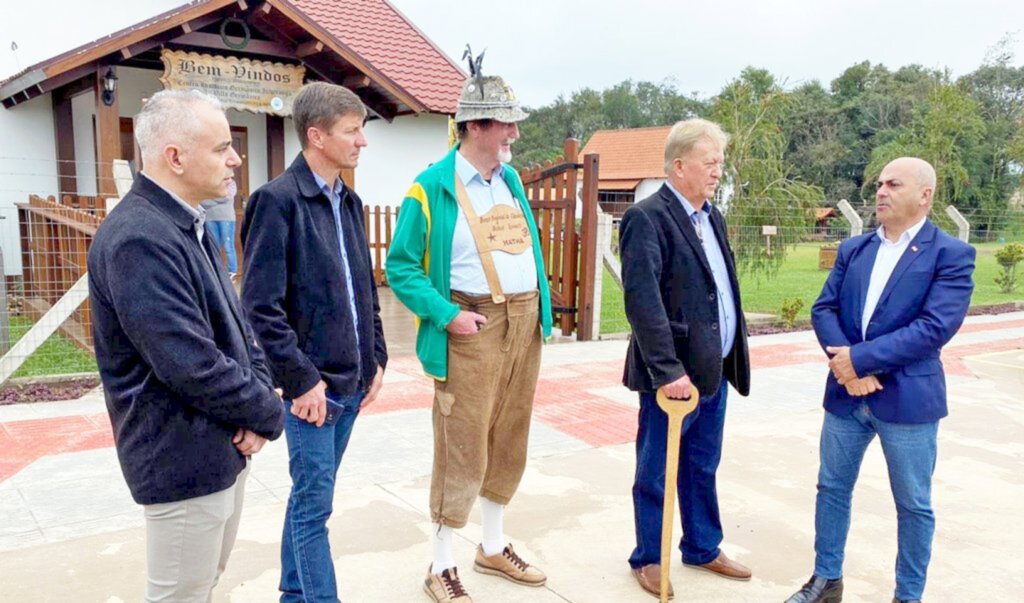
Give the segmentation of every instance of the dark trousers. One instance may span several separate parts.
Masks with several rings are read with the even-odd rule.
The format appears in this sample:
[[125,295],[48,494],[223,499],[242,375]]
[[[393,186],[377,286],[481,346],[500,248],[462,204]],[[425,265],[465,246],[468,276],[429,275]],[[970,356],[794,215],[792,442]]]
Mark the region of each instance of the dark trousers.
[[[679,546],[684,563],[700,565],[714,560],[720,553],[719,545],[723,537],[716,490],[716,472],[720,461],[728,385],[724,379],[719,390],[713,395],[701,399],[698,408],[684,421],[682,441],[680,448],[677,490],[683,533]],[[637,568],[660,561],[668,417],[657,405],[655,393],[640,393],[639,425],[636,447],[637,463],[633,491],[634,513],[637,544],[629,559],[630,567]]]

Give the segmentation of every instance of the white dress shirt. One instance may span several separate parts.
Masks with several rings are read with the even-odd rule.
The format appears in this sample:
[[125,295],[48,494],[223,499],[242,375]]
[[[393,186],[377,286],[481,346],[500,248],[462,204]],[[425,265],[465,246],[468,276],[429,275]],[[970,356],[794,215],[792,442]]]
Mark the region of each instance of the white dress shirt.
[[888,240],[885,236],[884,226],[880,226],[877,231],[877,235],[881,241],[872,270],[866,296],[862,318],[862,336],[866,337],[869,322],[876,308],[882,294],[899,260],[907,249],[910,243],[924,225],[926,217],[903,232],[895,243]]
[[[491,293],[482,267],[479,253],[465,214],[460,206],[453,235],[450,268],[450,290],[475,295],[487,295]],[[470,201],[478,215],[482,216],[499,204],[509,205],[523,210],[505,182],[503,176],[503,168],[500,164],[492,173],[488,183],[477,170],[460,152],[455,152],[456,175],[464,184]],[[532,247],[519,254],[511,254],[497,249],[491,252],[503,293],[507,295],[535,290],[538,286],[536,265]]]

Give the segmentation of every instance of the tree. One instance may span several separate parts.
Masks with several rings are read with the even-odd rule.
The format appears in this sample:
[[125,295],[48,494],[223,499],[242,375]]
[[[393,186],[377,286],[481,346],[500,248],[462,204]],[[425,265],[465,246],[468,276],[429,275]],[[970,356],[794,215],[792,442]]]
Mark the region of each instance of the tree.
[[[730,136],[726,160],[726,187],[731,189],[731,195],[727,201],[727,211],[731,229],[730,241],[737,256],[738,265],[745,271],[756,275],[771,274],[779,267],[789,246],[795,244],[814,222],[813,210],[822,196],[821,188],[795,179],[784,160],[786,138],[781,125],[786,106],[790,99],[768,71],[748,67],[713,100],[709,117],[723,126]],[[762,226],[777,226],[777,235],[772,238],[770,253],[766,250]]]
[[980,141],[985,129],[977,104],[961,87],[947,83],[933,89],[924,105],[916,112],[911,124],[900,129],[896,137],[872,151],[871,160],[864,173],[865,182],[875,182],[882,169],[889,161],[902,156],[917,156],[929,161],[937,171],[937,185],[933,200],[932,219],[946,230],[955,231],[944,210],[950,203],[960,208],[971,180],[966,161]]
[[561,95],[549,106],[529,110],[531,117],[520,124],[521,139],[516,145],[515,166],[523,167],[555,158],[561,152],[565,138],[574,137],[585,142],[596,130],[607,129],[631,128],[671,124],[678,120],[697,115],[705,110],[706,104],[698,99],[680,94],[669,80],[660,84],[627,80],[601,92],[586,87],[572,93],[568,100]]
[[1008,34],[990,50],[984,64],[977,70],[961,78],[958,82],[977,102],[984,124],[985,132],[972,158],[970,169],[972,176],[971,194],[964,204],[976,211],[970,212],[972,221],[987,233],[997,233],[1005,227],[1009,199],[1020,185],[1020,173],[1015,167],[1024,164],[1024,77],[1024,67],[1013,67],[1011,63],[1014,57],[1011,48],[1014,38]]

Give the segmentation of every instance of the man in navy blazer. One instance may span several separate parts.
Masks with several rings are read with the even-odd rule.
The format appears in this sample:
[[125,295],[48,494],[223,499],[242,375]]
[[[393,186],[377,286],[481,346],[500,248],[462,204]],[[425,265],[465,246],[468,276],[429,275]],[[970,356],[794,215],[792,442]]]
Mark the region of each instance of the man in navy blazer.
[[136,118],[136,133],[144,166],[129,192],[98,228],[87,258],[94,346],[121,468],[134,500],[145,508],[147,573],[145,601],[182,602],[207,601],[230,556],[241,514],[249,458],[283,431],[283,404],[273,388],[262,350],[257,346],[213,239],[204,229],[201,200],[224,196],[241,159],[231,147],[231,132],[220,101],[199,91],[168,91],[154,93]]
[[723,215],[711,204],[722,173],[727,136],[717,124],[698,118],[679,122],[671,129],[665,144],[665,168],[668,182],[652,195],[627,210],[620,225],[625,311],[633,331],[624,370],[624,385],[639,393],[640,407],[636,447],[637,463],[633,492],[637,544],[628,560],[637,581],[646,592],[660,596],[660,560],[667,432],[667,417],[655,400],[659,388],[672,398],[688,398],[695,387],[700,393],[699,408],[686,419],[680,452],[678,486],[683,532],[680,547],[683,563],[733,579],[748,580],[751,570],[728,558],[719,547],[723,537],[716,487],[716,473],[721,457],[728,382],[744,397],[750,392],[750,372],[746,333],[735,266]]
[[840,246],[836,263],[811,314],[817,338],[831,359],[824,404],[826,411],[821,437],[817,503],[814,575],[787,603],[839,602],[842,597],[842,565],[850,518],[852,492],[866,448],[877,433],[885,456],[898,517],[898,549],[894,603],[921,600],[934,530],[934,516],[931,505],[931,479],[935,464],[938,421],[947,414],[945,380],[940,356],[941,348],[956,334],[967,312],[973,287],[975,249],[939,230],[928,218],[937,179],[933,167],[922,159],[905,157],[892,161],[881,171],[876,199],[877,232],[849,239]]

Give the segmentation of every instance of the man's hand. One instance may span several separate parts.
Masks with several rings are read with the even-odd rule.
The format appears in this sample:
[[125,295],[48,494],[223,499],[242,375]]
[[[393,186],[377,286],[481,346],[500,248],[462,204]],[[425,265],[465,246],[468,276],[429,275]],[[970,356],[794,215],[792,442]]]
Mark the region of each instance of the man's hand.
[[686,399],[690,397],[692,388],[691,382],[688,376],[684,374],[684,376],[670,383],[664,385],[660,388],[669,398],[676,399]]
[[826,351],[834,356],[829,360],[829,367],[837,379],[840,384],[844,385],[848,382],[858,378],[851,358],[849,346],[843,346],[839,347],[831,346],[827,346]]
[[850,396],[860,397],[868,395],[880,390],[884,389],[875,375],[870,375],[866,377],[849,381],[844,384]]
[[449,333],[461,335],[471,335],[477,333],[480,329],[482,325],[487,323],[487,318],[480,314],[473,312],[463,310],[448,324],[446,328]]
[[370,387],[362,401],[360,408],[365,408],[374,402],[380,391],[383,383],[383,379],[384,369],[378,365],[376,374]]
[[231,441],[241,453],[246,456],[250,456],[260,451],[267,440],[263,437],[253,432],[243,428],[239,428]]
[[291,413],[295,416],[310,423],[315,423],[317,427],[321,427],[326,419],[327,414],[326,407],[326,383],[321,379],[313,388],[292,401]]

